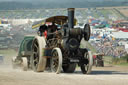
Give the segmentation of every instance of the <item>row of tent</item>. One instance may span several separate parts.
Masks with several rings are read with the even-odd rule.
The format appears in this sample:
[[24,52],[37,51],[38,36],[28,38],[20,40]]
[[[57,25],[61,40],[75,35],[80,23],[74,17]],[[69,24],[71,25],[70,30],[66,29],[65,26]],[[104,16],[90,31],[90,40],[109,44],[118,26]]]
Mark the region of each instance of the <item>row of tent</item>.
[[110,27],[110,23],[109,25],[108,21],[103,21],[96,19],[89,19],[88,22],[93,26],[96,28],[101,28]]
[[0,24],[8,24],[8,21],[6,21],[0,20]]

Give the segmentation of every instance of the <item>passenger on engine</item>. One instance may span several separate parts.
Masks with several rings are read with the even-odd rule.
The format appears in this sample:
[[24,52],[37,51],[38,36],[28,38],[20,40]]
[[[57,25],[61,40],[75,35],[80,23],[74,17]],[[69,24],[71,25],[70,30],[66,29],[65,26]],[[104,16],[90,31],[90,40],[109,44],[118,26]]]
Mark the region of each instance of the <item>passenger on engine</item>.
[[39,35],[42,36],[43,36],[43,32],[44,32],[49,29],[48,28],[46,25],[47,24],[42,24],[44,25],[41,25],[38,31]]
[[57,31],[57,25],[56,27],[55,22],[52,22],[52,25],[49,26],[50,29],[49,29],[51,33],[53,33]]

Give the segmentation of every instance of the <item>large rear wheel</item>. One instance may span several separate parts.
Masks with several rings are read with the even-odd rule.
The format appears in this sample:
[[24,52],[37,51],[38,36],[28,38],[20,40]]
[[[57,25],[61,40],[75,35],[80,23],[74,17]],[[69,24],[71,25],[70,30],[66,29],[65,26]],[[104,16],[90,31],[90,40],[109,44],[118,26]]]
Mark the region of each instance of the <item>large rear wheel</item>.
[[61,72],[62,64],[62,53],[60,49],[61,48],[54,48],[52,52],[51,65],[51,71],[57,74],[59,74]]
[[31,63],[32,69],[37,72],[41,72],[45,70],[46,64],[46,59],[47,58],[43,57],[43,48],[45,48],[46,43],[44,37],[37,36],[34,40],[33,42],[32,49]]
[[90,74],[91,72],[91,71],[93,64],[93,58],[91,52],[92,51],[87,51],[89,52],[86,52],[84,56],[85,58],[86,60],[87,58],[88,63],[86,64],[81,65],[81,70],[83,74]]

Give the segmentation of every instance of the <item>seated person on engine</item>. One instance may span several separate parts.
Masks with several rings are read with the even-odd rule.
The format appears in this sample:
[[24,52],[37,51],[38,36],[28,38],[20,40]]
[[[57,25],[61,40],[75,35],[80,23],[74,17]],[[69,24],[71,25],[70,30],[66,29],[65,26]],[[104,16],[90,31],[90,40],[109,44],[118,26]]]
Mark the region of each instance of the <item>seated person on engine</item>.
[[49,29],[47,30],[51,33],[53,33],[57,31],[57,25],[56,27],[55,22],[52,22],[52,25],[48,26]]
[[41,25],[38,31],[41,37],[42,35],[43,37],[43,32],[44,32],[49,28],[45,25],[47,24],[42,24],[44,25]]

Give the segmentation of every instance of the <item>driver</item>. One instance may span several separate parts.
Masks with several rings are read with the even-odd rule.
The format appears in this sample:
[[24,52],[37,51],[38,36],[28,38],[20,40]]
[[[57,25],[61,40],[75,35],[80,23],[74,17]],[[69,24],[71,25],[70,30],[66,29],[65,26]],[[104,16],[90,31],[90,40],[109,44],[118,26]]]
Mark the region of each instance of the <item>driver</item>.
[[56,27],[55,22],[52,22],[52,25],[49,26],[50,30],[50,33],[53,33],[57,31],[57,25]]
[[[48,38],[46,39],[50,39],[54,37],[54,33],[57,31],[57,25],[56,27],[55,22],[52,22],[52,25],[48,26],[48,35],[49,33]],[[49,34],[51,33],[53,33],[53,34]]]

